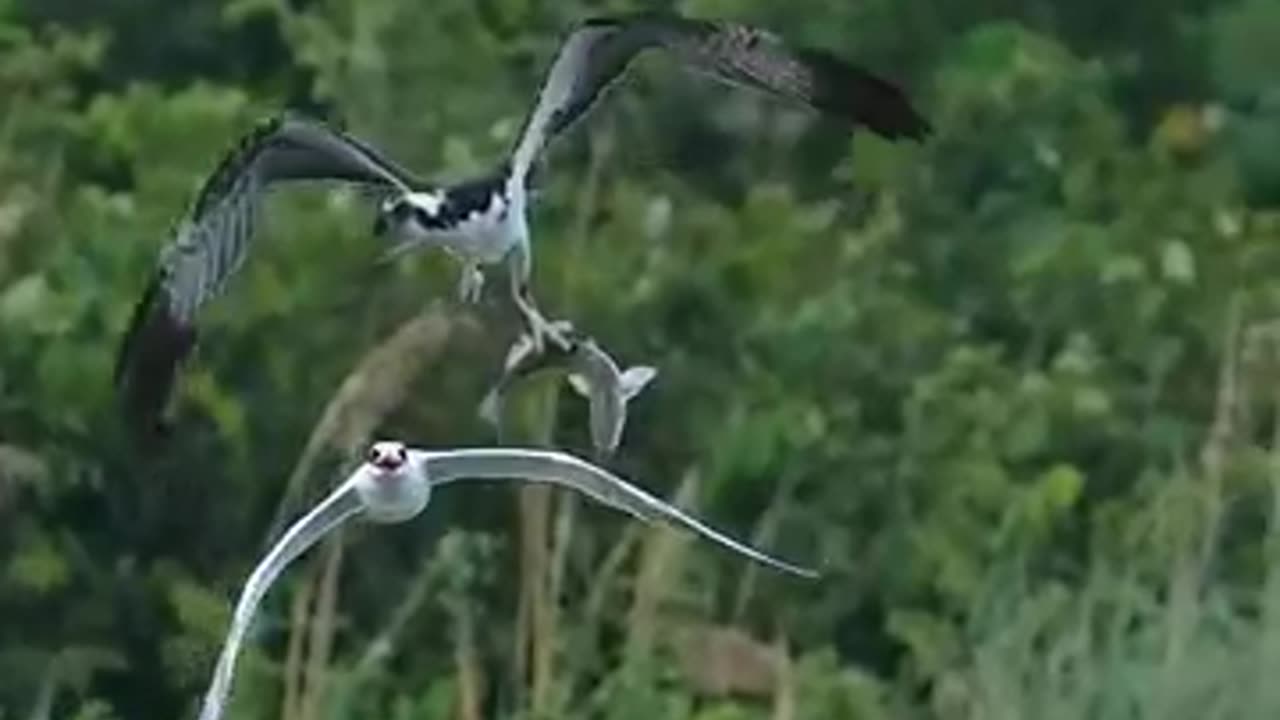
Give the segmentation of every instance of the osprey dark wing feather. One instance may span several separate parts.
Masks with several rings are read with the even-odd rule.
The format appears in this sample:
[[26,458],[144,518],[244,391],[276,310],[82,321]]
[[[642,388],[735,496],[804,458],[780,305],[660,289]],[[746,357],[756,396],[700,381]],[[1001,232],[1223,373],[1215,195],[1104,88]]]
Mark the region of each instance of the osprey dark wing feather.
[[914,108],[907,97],[893,84],[824,50],[789,47],[777,36],[770,32],[734,23],[687,22],[678,26],[671,25],[663,32],[664,44],[684,57],[687,62],[723,80],[749,86],[767,93],[807,104],[822,112],[865,127],[888,139],[909,138],[919,141],[931,132],[929,124]]
[[264,191],[275,182],[293,180],[339,180],[391,187],[407,192],[419,181],[368,145],[329,126],[287,114],[259,123],[226,155],[202,187],[188,215],[179,224],[174,238],[161,252],[158,265],[135,311],[117,357],[115,380],[127,418],[135,429],[152,432],[163,429],[162,417],[181,364],[196,343],[196,316],[203,305],[218,295],[246,258]]
[[168,428],[162,418],[180,364],[195,344],[196,327],[175,321],[168,310],[169,298],[165,290],[163,273],[154,273],[151,278],[142,297],[136,305],[117,358],[114,377],[127,416],[136,429],[152,435],[167,435]]
[[586,113],[607,87],[623,73],[633,58],[645,49],[657,46],[671,51],[683,63],[726,82],[743,85],[774,95],[800,102],[891,139],[903,138],[922,139],[932,131],[928,123],[914,108],[908,98],[892,83],[820,49],[791,48],[770,32],[739,24],[691,19],[664,13],[640,13],[589,19],[576,26],[561,44],[513,154],[512,172],[525,178],[546,144]]

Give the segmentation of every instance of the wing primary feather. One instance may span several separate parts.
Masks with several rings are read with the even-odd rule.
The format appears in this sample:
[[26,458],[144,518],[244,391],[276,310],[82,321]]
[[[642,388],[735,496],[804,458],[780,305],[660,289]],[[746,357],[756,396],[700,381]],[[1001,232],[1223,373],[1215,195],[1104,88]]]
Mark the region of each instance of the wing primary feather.
[[503,478],[548,483],[576,490],[602,503],[646,522],[665,521],[692,532],[763,564],[803,577],[817,578],[816,571],[787,562],[728,536],[682,510],[659,499],[602,468],[571,455],[556,451],[504,447],[459,449],[447,451],[410,451],[423,463],[433,485],[470,479]]
[[193,220],[203,216],[232,190],[237,181],[249,168],[266,146],[269,139],[280,130],[285,121],[285,117],[278,115],[263,119],[240,138],[230,151],[224,154],[199,191],[189,215]]
[[514,172],[526,180],[545,147],[593,106],[605,90],[622,75],[635,56],[647,48],[658,45],[674,53],[683,63],[709,72],[720,80],[804,102],[819,111],[865,127],[889,139],[907,138],[921,140],[932,132],[929,124],[897,86],[824,50],[791,48],[771,33],[740,24],[687,18],[665,12],[641,12],[607,17],[593,17],[578,24],[562,42],[512,155]]
[[896,85],[868,71],[846,62],[824,50],[805,49],[797,51],[797,56],[812,74],[812,92],[809,102],[818,110],[859,124],[888,139],[906,138],[919,141],[932,133],[932,126],[913,106],[909,98]]
[[326,124],[287,112],[258,121],[220,160],[198,192],[190,210],[168,245],[161,251],[158,267],[134,313],[117,359],[116,382],[127,417],[142,430],[153,431],[163,425],[161,417],[168,403],[179,367],[196,342],[195,319],[200,308],[221,291],[246,258],[257,223],[257,213],[264,191],[271,182],[286,180],[341,180],[406,190],[418,182],[414,176],[388,159],[371,145]]
[[258,172],[263,184],[278,180],[305,179],[323,179],[342,180],[385,186],[390,185],[408,189],[422,185],[419,179],[369,143],[324,123],[291,113],[282,113],[258,121],[221,159],[198,193],[189,216],[196,222],[234,192],[246,172]]
[[297,116],[288,116],[267,144],[262,163],[262,178],[264,182],[293,179],[332,179],[394,187],[402,191],[423,187],[426,182],[388,157],[380,150],[368,142],[329,125]]
[[162,272],[156,273],[150,281],[141,299],[136,306],[117,358],[114,376],[129,427],[149,440],[162,438],[169,432],[164,416],[180,365],[189,354],[196,341],[196,329],[172,315]]
[[772,33],[742,24],[702,22],[666,25],[662,36],[664,45],[683,57],[686,63],[709,72],[723,81],[748,86],[766,93],[802,102],[825,114],[862,126],[889,139],[906,138],[921,140],[930,133],[930,126],[900,89],[892,83],[825,50],[793,47]]

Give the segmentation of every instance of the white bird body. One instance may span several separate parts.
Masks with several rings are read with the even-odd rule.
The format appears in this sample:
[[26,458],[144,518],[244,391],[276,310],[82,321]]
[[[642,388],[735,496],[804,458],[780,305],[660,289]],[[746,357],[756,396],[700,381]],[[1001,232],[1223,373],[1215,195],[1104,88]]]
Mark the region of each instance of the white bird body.
[[420,463],[410,462],[406,448],[396,443],[378,443],[371,448],[368,461],[355,471],[353,487],[369,519],[375,522],[387,524],[405,522],[420,513],[428,504],[431,493],[431,483]]
[[479,448],[436,451],[409,449],[400,442],[381,442],[372,445],[366,461],[312,510],[291,526],[252,571],[237,602],[231,626],[200,709],[199,720],[218,720],[225,709],[240,648],[263,597],[285,567],[343,522],[360,515],[381,523],[402,523],[421,513],[428,504],[433,486],[465,479],[518,479],[555,484],[578,491],[644,521],[663,520],[698,534],[740,554],[780,570],[805,577],[817,577],[814,571],[787,563],[737,541],[592,464],[561,452],[518,448]]

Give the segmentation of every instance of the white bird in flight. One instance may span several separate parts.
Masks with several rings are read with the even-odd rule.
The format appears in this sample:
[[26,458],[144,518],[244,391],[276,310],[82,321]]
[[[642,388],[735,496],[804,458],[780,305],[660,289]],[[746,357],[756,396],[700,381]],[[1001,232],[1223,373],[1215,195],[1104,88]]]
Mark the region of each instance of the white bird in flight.
[[402,523],[416,516],[428,505],[433,487],[464,479],[512,479],[553,484],[573,489],[646,522],[661,520],[693,532],[765,565],[806,578],[817,578],[816,571],[780,560],[730,537],[601,468],[573,456],[556,451],[514,448],[479,448],[432,451],[408,448],[400,442],[383,441],[372,444],[365,461],[319,504],[291,526],[251,572],[234,610],[233,620],[200,711],[199,720],[218,720],[226,705],[241,644],[264,594],[289,564],[337,526],[354,517],[363,516],[377,523]]

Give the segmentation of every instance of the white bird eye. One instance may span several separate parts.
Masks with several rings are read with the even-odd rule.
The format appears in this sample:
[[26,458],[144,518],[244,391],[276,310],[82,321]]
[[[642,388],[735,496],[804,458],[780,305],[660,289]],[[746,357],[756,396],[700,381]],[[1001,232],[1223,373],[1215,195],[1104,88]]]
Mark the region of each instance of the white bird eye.
[[366,460],[371,463],[377,464],[381,457],[380,449],[376,445],[370,447],[366,454]]

